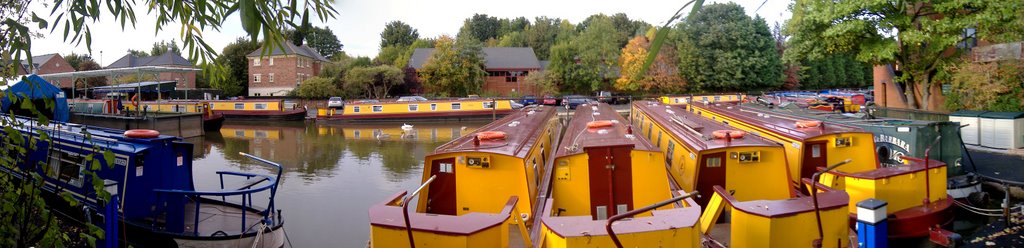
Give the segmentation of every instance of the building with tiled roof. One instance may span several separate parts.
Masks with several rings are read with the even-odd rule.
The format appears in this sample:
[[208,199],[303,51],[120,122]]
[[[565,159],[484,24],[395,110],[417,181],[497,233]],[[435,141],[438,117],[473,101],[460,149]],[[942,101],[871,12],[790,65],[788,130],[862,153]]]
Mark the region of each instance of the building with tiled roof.
[[[31,66],[26,59],[20,62],[21,66],[18,71],[18,75],[34,74],[41,75],[56,73],[71,72],[77,71],[59,54],[54,53],[42,55],[33,56]],[[61,79],[57,80],[52,80],[49,82],[59,87],[68,88],[70,87],[70,80],[66,79]]]
[[[195,68],[191,61],[184,58],[180,55],[173,52],[169,51],[160,55],[144,57],[140,57],[129,54],[125,55],[104,68],[108,69],[141,67],[146,66],[157,66],[187,68]],[[196,71],[191,71],[182,73],[177,72],[171,73],[159,73],[157,77],[156,81],[177,81],[176,89],[191,89],[196,88]],[[108,80],[112,82],[114,80]]]
[[[484,47],[482,51],[485,62],[485,71],[487,72],[481,93],[487,92],[502,95],[538,95],[537,88],[531,83],[524,80],[529,73],[537,72],[543,68],[534,51],[531,47]],[[416,70],[421,70],[430,58],[434,50],[433,48],[416,48],[413,53],[408,64],[412,68]]]
[[319,75],[322,64],[329,61],[316,50],[305,45],[298,46],[286,40],[274,49],[265,52],[263,48],[255,50],[247,55],[249,76],[248,82],[249,88],[248,96],[284,96],[299,86],[305,80]]

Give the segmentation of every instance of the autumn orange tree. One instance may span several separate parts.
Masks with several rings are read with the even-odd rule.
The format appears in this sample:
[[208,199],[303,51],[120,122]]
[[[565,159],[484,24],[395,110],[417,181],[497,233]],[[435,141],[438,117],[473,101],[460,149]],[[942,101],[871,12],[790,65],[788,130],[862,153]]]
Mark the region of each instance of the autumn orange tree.
[[630,40],[622,50],[622,53],[619,58],[619,63],[621,70],[621,75],[615,82],[614,86],[616,90],[630,92],[657,93],[677,93],[684,90],[686,86],[686,82],[679,76],[678,69],[676,62],[678,61],[675,51],[672,46],[662,47],[645,75],[639,76],[637,74],[641,73],[643,67],[646,59],[648,57],[651,44],[649,36],[655,33],[650,31],[648,36],[637,36]]

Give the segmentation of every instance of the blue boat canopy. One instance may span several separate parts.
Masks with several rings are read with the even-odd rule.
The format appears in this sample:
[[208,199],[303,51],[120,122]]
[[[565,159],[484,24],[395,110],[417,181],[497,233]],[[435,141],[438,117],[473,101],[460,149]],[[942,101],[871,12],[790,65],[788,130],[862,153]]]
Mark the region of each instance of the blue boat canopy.
[[[33,74],[27,76],[22,80],[8,86],[4,91],[6,93],[12,93],[20,97],[24,97],[35,102],[38,109],[53,120],[64,122],[68,122],[70,116],[68,103],[64,93],[61,89],[55,86],[37,75]],[[7,113],[11,112],[12,101],[4,95],[2,102],[2,112]],[[45,111],[45,105],[38,104],[45,99],[53,99],[55,104],[51,112]],[[16,114],[19,111],[15,110]]]

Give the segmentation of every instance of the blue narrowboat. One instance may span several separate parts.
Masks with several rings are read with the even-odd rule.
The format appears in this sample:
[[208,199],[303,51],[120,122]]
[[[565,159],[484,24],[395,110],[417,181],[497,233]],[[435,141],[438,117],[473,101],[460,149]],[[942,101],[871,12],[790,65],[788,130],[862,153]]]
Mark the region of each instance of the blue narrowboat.
[[[28,139],[35,139],[36,147],[29,149],[20,166],[24,170],[35,170],[44,176],[46,190],[53,193],[68,192],[84,205],[85,214],[69,214],[88,220],[93,216],[101,216],[100,220],[111,220],[98,225],[117,234],[116,239],[136,246],[155,247],[282,247],[285,241],[281,212],[275,208],[274,201],[282,168],[279,164],[246,154],[242,155],[276,168],[276,175],[271,175],[226,171],[219,171],[220,187],[208,190],[196,190],[193,180],[192,155],[193,145],[178,137],[163,135],[151,130],[120,130],[58,122],[43,125],[25,118],[2,115],[6,124],[10,125]],[[99,178],[112,197],[104,201],[94,189],[94,178]],[[86,176],[86,171],[94,169],[85,157],[92,157],[104,165],[94,171],[97,177]],[[105,161],[104,150],[114,153],[113,161]],[[11,173],[24,178],[19,172],[5,169],[4,173]],[[40,133],[45,133],[50,139],[40,138]],[[0,135],[8,135],[1,130]]]

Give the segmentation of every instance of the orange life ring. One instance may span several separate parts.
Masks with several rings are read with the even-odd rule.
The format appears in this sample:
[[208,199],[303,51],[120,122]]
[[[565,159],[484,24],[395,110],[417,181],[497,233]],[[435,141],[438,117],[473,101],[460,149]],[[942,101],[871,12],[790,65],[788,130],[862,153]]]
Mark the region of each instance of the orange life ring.
[[143,129],[131,129],[133,130],[129,130],[125,131],[123,135],[126,137],[133,138],[155,138],[159,136],[160,134],[159,132],[155,130]]
[[599,120],[597,121],[593,121],[589,122],[586,124],[587,128],[596,128],[609,127],[613,125],[614,124],[612,121],[604,120]]
[[135,95],[131,98],[131,103],[136,107],[140,106],[139,105],[138,96],[137,94]]
[[476,135],[477,139],[482,140],[504,139],[506,137],[506,133],[501,131],[481,131],[483,132],[478,132]]
[[797,128],[804,128],[815,127],[820,126],[821,122],[819,121],[806,120],[804,121],[796,121],[795,124]]
[[712,133],[714,138],[717,139],[724,139],[728,133],[729,136],[734,139],[743,138],[746,133],[747,132],[736,130],[717,130]]

